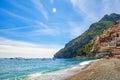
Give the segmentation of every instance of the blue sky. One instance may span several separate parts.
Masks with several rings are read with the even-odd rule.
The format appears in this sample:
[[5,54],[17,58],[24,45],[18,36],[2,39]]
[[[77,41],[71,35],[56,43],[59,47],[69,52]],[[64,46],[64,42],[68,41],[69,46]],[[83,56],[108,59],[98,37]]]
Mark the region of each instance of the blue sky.
[[69,41],[78,36],[88,29],[91,23],[99,21],[105,14],[116,13],[120,13],[120,9],[119,11],[120,5],[120,0],[70,0],[0,0],[0,57],[15,57],[19,56],[24,57],[52,57],[54,53],[58,51],[61,48]]

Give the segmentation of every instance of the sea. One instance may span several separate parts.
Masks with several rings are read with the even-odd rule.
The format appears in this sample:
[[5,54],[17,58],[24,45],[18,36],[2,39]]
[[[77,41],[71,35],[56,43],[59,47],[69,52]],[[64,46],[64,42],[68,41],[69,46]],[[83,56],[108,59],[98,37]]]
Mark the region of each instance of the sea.
[[[90,62],[94,60],[97,60],[93,58],[81,58],[81,59],[73,59],[73,58],[67,58],[66,60],[65,58],[57,59],[56,58],[31,58],[31,59],[26,59],[26,58],[0,58],[0,80],[29,80],[30,78],[33,78],[33,79],[30,80],[34,80],[34,77],[30,77],[30,76],[33,76],[34,75],[34,76],[38,74],[40,74],[40,75],[38,75],[40,77],[40,75],[42,75],[43,74],[44,76],[43,77],[41,77],[41,79],[40,78],[38,80],[44,80],[44,79],[47,80],[47,77],[49,77],[48,75],[45,76],[45,74],[49,74],[50,75],[52,73],[52,74],[55,73],[54,77],[53,75],[51,76],[51,80],[54,80],[54,79],[52,79],[52,77],[55,78],[56,76],[55,76],[57,73],[65,73],[63,74],[64,77],[65,77],[64,74],[67,74],[71,72],[68,72],[68,71],[70,71],[71,68],[72,70],[78,67],[75,67],[76,66],[80,67],[80,66],[85,65],[85,64]],[[62,80],[62,76],[60,76],[60,74],[58,75],[57,76],[59,77],[60,76]],[[26,78],[29,77],[29,79]],[[66,70],[67,72],[65,72]],[[71,71],[72,73],[73,71]],[[37,80],[36,78],[35,80]],[[49,78],[48,80],[50,80]],[[69,70],[68,70],[69,69]],[[68,70],[68,71],[67,70]],[[63,72],[64,71],[64,72]],[[68,72],[68,73],[67,72]],[[58,80],[58,79],[57,80]]]

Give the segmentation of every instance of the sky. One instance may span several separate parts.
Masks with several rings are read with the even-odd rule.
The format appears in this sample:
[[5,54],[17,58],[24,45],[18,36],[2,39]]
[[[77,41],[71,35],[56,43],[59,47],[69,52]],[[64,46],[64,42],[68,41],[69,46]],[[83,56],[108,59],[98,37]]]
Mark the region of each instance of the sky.
[[64,45],[73,39],[80,35],[88,29],[90,25],[91,24],[98,21],[106,14],[116,13],[120,14],[120,0],[0,0],[0,58],[18,57],[33,58],[40,58],[53,57],[54,54],[59,50],[64,47]]

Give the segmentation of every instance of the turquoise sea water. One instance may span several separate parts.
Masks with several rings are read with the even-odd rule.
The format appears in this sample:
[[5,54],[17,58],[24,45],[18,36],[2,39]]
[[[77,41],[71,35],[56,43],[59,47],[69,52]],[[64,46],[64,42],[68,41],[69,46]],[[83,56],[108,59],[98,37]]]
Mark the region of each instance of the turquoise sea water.
[[91,58],[77,59],[59,59],[45,58],[47,59],[36,58],[27,60],[25,59],[20,59],[12,58],[14,59],[6,58],[1,58],[0,61],[0,80],[13,80],[24,77],[27,75],[37,73],[42,73],[42,74],[55,71],[71,67],[76,65],[82,62],[86,61],[95,60]]

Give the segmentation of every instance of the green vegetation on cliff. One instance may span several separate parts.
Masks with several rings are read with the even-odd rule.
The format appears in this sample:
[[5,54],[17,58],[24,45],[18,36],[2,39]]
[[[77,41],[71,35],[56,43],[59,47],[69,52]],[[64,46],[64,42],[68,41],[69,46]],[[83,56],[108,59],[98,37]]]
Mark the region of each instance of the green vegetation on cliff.
[[77,55],[75,56],[89,56],[89,54],[93,47],[93,43],[91,42],[90,42],[77,51]]
[[65,47],[59,51],[53,56],[56,58],[72,58],[78,55],[80,56],[84,56],[88,55],[90,51],[92,48],[92,43],[90,42],[95,36],[100,35],[102,34],[104,30],[109,28],[115,21],[120,19],[120,15],[118,14],[112,13],[114,14],[106,15],[98,22],[94,23],[93,23],[87,31],[86,31],[81,35],[71,41],[65,45]]

